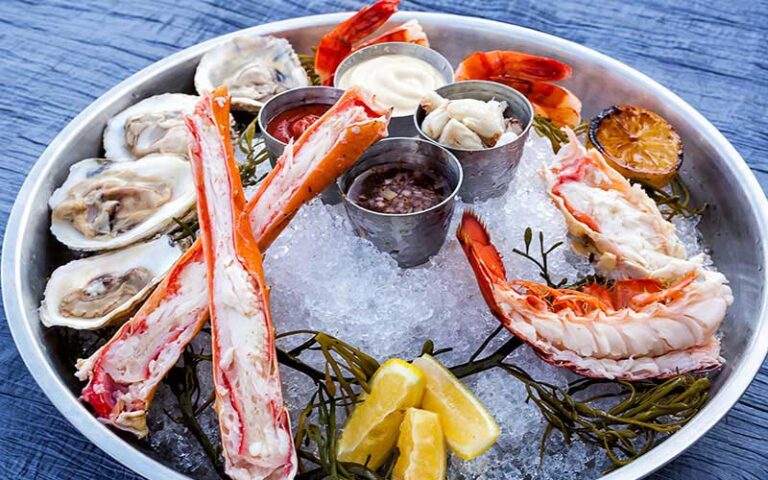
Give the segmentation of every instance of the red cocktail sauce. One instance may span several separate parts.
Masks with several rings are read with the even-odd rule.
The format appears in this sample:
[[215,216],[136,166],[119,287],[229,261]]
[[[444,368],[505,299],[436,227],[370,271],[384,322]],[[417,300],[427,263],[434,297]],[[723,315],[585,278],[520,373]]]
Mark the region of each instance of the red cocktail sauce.
[[288,144],[291,138],[296,139],[310,126],[322,116],[326,111],[330,109],[331,105],[319,104],[311,104],[292,108],[277,115],[267,124],[267,132],[278,140]]

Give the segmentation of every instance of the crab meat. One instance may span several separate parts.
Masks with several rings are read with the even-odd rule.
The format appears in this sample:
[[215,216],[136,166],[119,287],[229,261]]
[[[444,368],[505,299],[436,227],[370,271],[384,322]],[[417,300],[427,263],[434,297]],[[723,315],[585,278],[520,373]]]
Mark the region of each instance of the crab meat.
[[[82,391],[82,399],[91,405],[100,420],[140,436],[147,435],[146,415],[158,384],[177,361],[186,346],[208,319],[208,299],[206,287],[206,269],[199,240],[171,269],[168,275],[138,312],[99,350],[89,358],[78,362],[78,378],[89,381]],[[302,204],[314,197],[357,160],[364,150],[385,135],[390,112],[376,104],[370,94],[356,88],[347,91],[337,103],[302,135],[291,148],[287,148],[248,206],[251,228],[260,250],[265,250],[287,224]]]
[[203,96],[194,114],[187,121],[192,140],[191,158],[197,189],[197,209],[207,274],[213,348],[213,376],[226,472],[232,479],[294,478],[297,462],[290,429],[288,411],[284,408],[266,283],[263,272],[262,257],[244,211],[245,199],[230,139],[228,122],[230,102],[226,86]]
[[696,256],[688,259],[684,248],[677,236],[674,225],[664,219],[655,204],[639,185],[632,185],[606,162],[600,153],[593,149],[587,151],[579,142],[572,131],[568,130],[570,143],[561,148],[553,164],[543,169],[543,173],[551,199],[564,216],[570,233],[574,238],[573,247],[580,253],[595,255],[595,266],[598,272],[607,277],[616,278],[653,278],[669,282],[701,268],[703,256]]

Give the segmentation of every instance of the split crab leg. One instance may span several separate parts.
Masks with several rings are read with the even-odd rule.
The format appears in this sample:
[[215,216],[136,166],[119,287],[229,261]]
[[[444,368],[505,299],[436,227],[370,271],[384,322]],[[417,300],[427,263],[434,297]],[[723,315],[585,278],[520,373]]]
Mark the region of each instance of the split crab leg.
[[[184,349],[208,320],[208,297],[206,287],[206,268],[199,240],[179,260],[137,313],[120,328],[110,340],[89,358],[78,360],[78,379],[88,382],[82,391],[82,400],[91,405],[97,417],[103,422],[143,437],[147,434],[146,416],[156,389],[169,370],[175,365]],[[337,103],[302,135],[283,155],[246,208],[250,216],[251,228],[260,250],[264,251],[279,234],[302,204],[310,200],[355,162],[368,146],[385,136],[390,112],[377,105],[370,94],[358,88],[348,89]]]
[[226,87],[221,87],[210,94],[204,95],[192,116],[186,120],[192,138],[190,152],[197,192],[197,209],[207,274],[212,340],[214,387],[227,474],[234,479],[294,478],[297,467],[296,453],[293,446],[288,411],[284,408],[269,304],[268,291],[262,267],[263,260],[246,214],[244,194],[229,135],[229,98]]
[[345,58],[355,51],[373,44],[392,42],[414,43],[425,46],[429,46],[428,39],[418,21],[412,20],[391,29],[364,43],[365,38],[372,34],[388,20],[397,10],[400,0],[380,0],[371,5],[365,6],[354,15],[338,25],[321,39],[316,50],[315,61],[315,70],[324,86],[332,85],[335,72],[337,68]]
[[581,253],[594,255],[596,270],[608,278],[650,278],[671,282],[699,269],[702,263],[702,257],[698,256],[688,259],[684,247],[677,236],[674,225],[664,219],[655,203],[639,185],[632,185],[618,172],[608,165],[600,153],[593,149],[586,151],[571,130],[567,130],[571,142],[561,148],[552,165],[544,167],[543,172],[549,196],[565,218],[571,236],[575,238],[573,247]]
[[575,127],[580,122],[581,102],[572,92],[552,82],[569,79],[572,74],[572,69],[569,65],[553,59],[515,51],[489,51],[487,52],[476,52],[463,60],[455,71],[455,81],[472,80],[484,80],[502,83],[518,90],[530,100],[536,113],[550,119],[558,126],[566,126]]
[[545,361],[589,377],[634,381],[650,378],[663,378],[687,372],[715,368],[721,364],[719,340],[714,336],[734,298],[724,276],[718,272],[702,270],[685,276],[669,287],[653,279],[617,281],[610,286],[588,285],[577,290],[552,288],[538,283],[518,280],[508,281],[501,256],[492,243],[486,228],[472,212],[465,212],[456,235],[475,274],[482,294],[492,312],[508,330],[531,346]]

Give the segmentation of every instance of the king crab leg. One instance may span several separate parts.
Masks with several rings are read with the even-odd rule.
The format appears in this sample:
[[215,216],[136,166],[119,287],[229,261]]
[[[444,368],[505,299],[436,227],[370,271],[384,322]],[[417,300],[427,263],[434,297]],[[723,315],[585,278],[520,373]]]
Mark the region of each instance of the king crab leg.
[[[208,320],[208,300],[206,288],[206,268],[199,240],[179,260],[137,313],[120,328],[110,340],[89,358],[78,360],[76,377],[89,383],[82,389],[82,399],[92,407],[97,417],[103,422],[143,437],[147,434],[146,417],[151,401],[160,382],[177,361],[184,349]],[[389,111],[378,106],[368,92],[350,88],[335,105],[303,134],[283,155],[246,208],[250,216],[251,227],[260,250],[266,250],[302,204],[314,197],[357,160],[365,149],[386,134]]]
[[293,446],[288,413],[283,404],[281,385],[274,343],[274,330],[269,307],[268,290],[263,271],[263,259],[245,213],[244,195],[229,136],[229,98],[226,87],[221,87],[210,94],[205,94],[187,123],[192,139],[190,156],[197,190],[197,206],[204,257],[207,268],[208,294],[211,320],[214,385],[226,472],[233,479],[293,478],[298,464]]

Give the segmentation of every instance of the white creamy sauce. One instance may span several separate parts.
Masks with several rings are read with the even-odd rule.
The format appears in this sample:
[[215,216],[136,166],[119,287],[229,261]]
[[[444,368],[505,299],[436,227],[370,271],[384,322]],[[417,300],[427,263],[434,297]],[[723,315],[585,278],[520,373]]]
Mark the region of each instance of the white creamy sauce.
[[339,88],[346,89],[353,86],[360,86],[373,92],[380,103],[393,109],[393,116],[402,116],[414,113],[420,102],[425,95],[446,84],[446,80],[437,69],[425,61],[411,56],[394,54],[380,56],[362,62],[352,67],[343,74],[339,80]]

